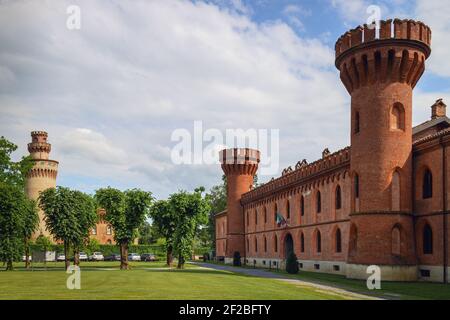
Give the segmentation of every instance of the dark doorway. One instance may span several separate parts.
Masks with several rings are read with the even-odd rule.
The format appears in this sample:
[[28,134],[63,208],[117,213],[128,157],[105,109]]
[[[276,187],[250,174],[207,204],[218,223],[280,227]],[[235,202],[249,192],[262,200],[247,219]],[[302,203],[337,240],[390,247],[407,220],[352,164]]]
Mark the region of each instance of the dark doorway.
[[286,260],[287,258],[294,250],[294,246],[293,239],[291,235],[292,234],[287,234],[285,238],[285,256]]

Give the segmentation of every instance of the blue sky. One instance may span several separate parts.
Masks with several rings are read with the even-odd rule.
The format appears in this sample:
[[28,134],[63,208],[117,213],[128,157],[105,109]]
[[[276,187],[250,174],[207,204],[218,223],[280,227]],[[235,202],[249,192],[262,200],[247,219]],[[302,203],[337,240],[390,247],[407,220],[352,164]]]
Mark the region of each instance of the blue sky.
[[[177,165],[170,159],[174,143],[170,137],[176,129],[193,130],[194,121],[202,121],[204,129],[216,129],[223,133],[228,129],[278,129],[280,133],[279,156],[280,164],[275,177],[285,168],[304,158],[311,162],[319,158],[325,146],[334,151],[349,145],[349,97],[334,66],[334,45],[337,38],[347,30],[365,22],[367,17],[366,9],[370,4],[380,5],[382,18],[410,18],[424,21],[433,29],[432,52],[424,75],[415,90],[413,116],[414,125],[426,121],[430,115],[429,107],[438,97],[450,102],[450,6],[439,0],[395,0],[385,1],[345,0],[292,1],[282,0],[220,0],[198,1],[165,0],[145,1],[91,0],[35,1],[2,1],[0,7],[0,133],[20,146],[16,157],[27,154],[26,146],[32,130],[47,130],[52,144],[52,158],[61,162],[57,184],[91,192],[108,185],[123,189],[136,187],[150,190],[160,199],[180,189],[191,190],[201,184],[207,188],[220,182],[221,171],[218,165]],[[66,29],[67,7],[73,3],[81,7],[81,30]],[[260,176],[260,181],[268,181],[273,175]]]

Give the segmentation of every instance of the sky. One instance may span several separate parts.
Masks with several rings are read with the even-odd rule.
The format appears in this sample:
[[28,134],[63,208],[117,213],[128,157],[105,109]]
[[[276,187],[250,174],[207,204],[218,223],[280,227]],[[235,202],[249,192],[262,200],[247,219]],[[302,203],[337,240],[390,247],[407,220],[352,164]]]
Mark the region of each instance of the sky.
[[[171,139],[175,130],[194,131],[194,121],[202,121],[203,130],[251,129],[279,130],[279,167],[274,174],[259,175],[259,181],[263,183],[303,158],[311,162],[320,158],[324,147],[333,152],[349,145],[350,98],[339,79],[339,75],[334,65],[334,45],[337,38],[348,30],[366,22],[368,5],[374,4],[381,8],[381,18],[409,18],[423,21],[432,28],[432,55],[427,61],[425,73],[414,91],[413,125],[429,120],[431,106],[438,97],[450,102],[450,6],[443,0],[396,0],[384,1],[346,0],[291,1],[283,0],[226,0],[192,1],[170,0],[70,0],[0,0],[0,134],[19,146],[15,159],[27,154],[26,146],[33,130],[47,130],[52,148],[51,158],[60,162],[57,184],[92,193],[98,188],[110,186],[122,189],[139,188],[151,191],[158,198],[164,198],[174,192],[203,186],[207,189],[221,181],[222,170],[218,164],[176,164],[170,157],[177,142]],[[80,29],[70,30],[66,25],[69,15],[66,10],[71,4],[80,7]]]

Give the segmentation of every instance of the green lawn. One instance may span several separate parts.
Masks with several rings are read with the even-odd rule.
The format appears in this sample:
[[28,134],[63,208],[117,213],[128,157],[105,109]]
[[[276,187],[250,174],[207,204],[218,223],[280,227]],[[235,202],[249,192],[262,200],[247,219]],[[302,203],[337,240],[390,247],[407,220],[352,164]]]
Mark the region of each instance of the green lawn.
[[68,290],[65,285],[68,275],[64,272],[63,263],[48,263],[45,270],[41,264],[32,271],[25,270],[22,264],[16,264],[16,270],[11,272],[0,271],[0,299],[206,299],[348,299],[352,296],[339,295],[310,287],[300,286],[271,279],[258,278],[229,272],[204,269],[189,264],[185,270],[166,269],[162,262],[153,262],[131,263],[133,270],[125,271],[118,270],[118,262],[89,262],[81,264],[81,290]]

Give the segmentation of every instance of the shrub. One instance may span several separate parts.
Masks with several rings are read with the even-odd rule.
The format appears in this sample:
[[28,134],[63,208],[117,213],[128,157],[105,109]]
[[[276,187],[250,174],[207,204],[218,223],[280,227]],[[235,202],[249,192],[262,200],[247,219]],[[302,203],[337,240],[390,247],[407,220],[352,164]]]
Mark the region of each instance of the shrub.
[[286,262],[286,271],[291,274],[295,274],[298,273],[299,269],[298,265],[297,258],[294,252],[291,252],[288,256]]
[[241,266],[241,259],[240,252],[236,251],[235,250],[233,257],[233,266]]

